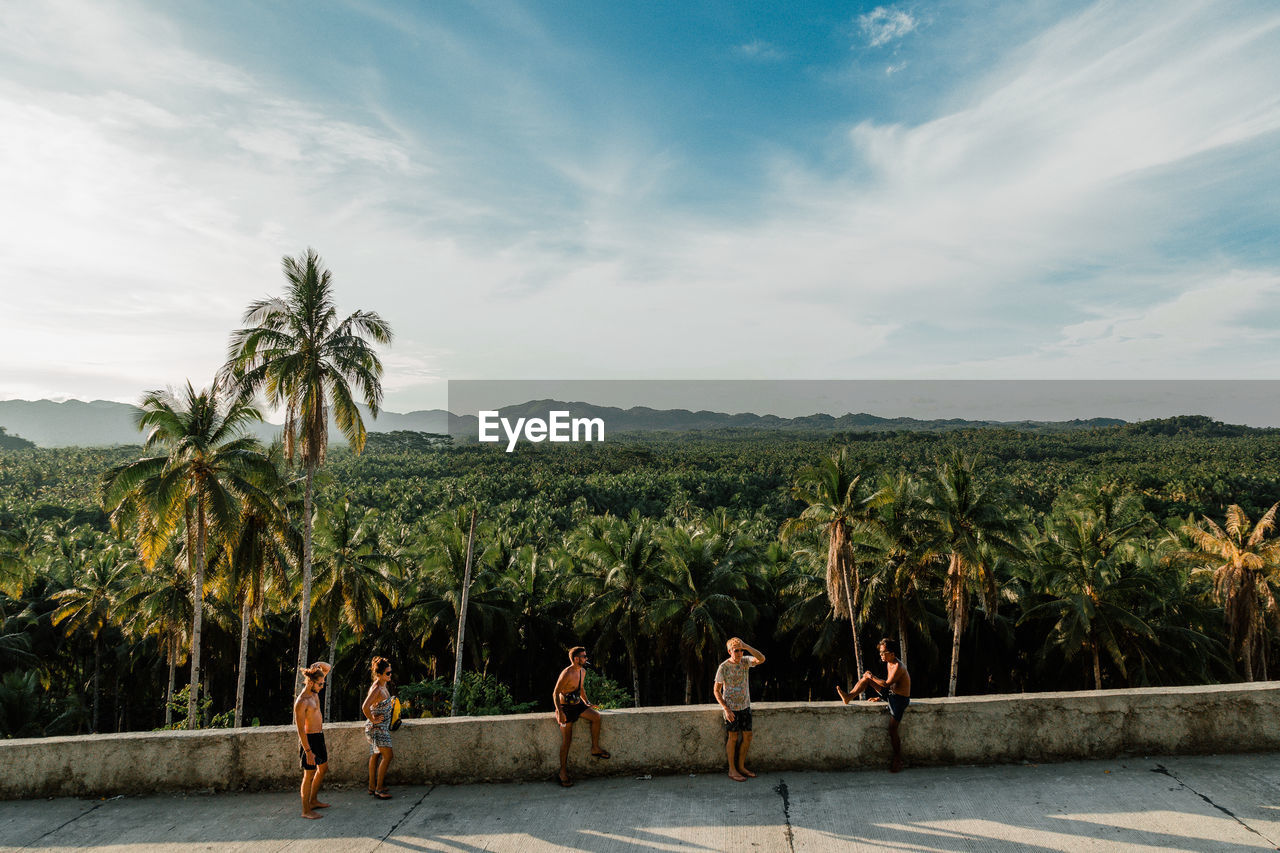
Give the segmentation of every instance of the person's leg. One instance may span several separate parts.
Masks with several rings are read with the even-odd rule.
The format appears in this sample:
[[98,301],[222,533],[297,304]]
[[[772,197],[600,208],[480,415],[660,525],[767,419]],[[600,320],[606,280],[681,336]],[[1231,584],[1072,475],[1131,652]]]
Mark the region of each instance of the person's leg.
[[892,749],[892,756],[890,768],[891,772],[901,772],[903,764],[901,756],[901,745],[899,733],[899,720],[891,718],[888,729],[890,741]]
[[735,781],[745,781],[745,777],[738,772],[737,767],[737,751],[739,740],[739,733],[732,731],[727,733],[726,747],[726,751],[728,762],[728,776]]
[[747,755],[752,741],[753,735],[752,731],[746,731],[741,734],[741,740],[737,755],[738,757],[737,769],[740,774],[746,777],[755,778],[756,774],[750,771],[746,766]]
[[318,794],[327,770],[327,761],[318,765],[312,782],[311,791],[311,801],[310,803],[312,808],[328,808],[329,804],[318,800]]
[[562,741],[560,749],[560,760],[559,777],[562,783],[570,782],[567,770],[567,759],[572,740],[573,728],[573,723],[568,723],[561,726]]
[[602,719],[600,714],[594,709],[587,709],[581,714],[581,718],[585,719],[589,722],[591,741],[591,751],[592,755],[603,758],[611,757],[610,753],[600,747],[599,738],[602,727]]
[[377,770],[377,791],[386,794],[386,786],[385,781],[388,769],[393,756],[393,751],[391,747],[379,747],[379,753],[380,761]]
[[863,692],[870,688],[874,690],[873,683],[869,678],[865,677],[861,679],[846,693],[838,684],[836,688],[843,703],[847,704],[852,701]]
[[370,755],[368,762],[368,791],[372,794],[377,790],[376,777],[377,769],[380,759],[380,753],[375,752]]
[[316,771],[315,769],[304,769],[303,774],[300,791],[302,810],[301,814],[304,818],[315,819],[323,817],[311,808],[312,790],[312,785]]

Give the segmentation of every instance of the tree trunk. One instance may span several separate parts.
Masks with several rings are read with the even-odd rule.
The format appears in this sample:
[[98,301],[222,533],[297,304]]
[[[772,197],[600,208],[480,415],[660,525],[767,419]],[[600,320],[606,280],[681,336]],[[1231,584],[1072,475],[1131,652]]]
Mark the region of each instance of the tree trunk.
[[1090,645],[1092,656],[1093,672],[1096,690],[1103,690],[1100,665],[1100,658],[1097,640],[1091,638]]
[[960,655],[960,649],[962,632],[958,626],[953,629],[953,640],[950,667],[948,697],[956,697],[958,676],[958,666]]
[[846,573],[843,584],[846,602],[850,617],[851,631],[855,657],[855,681],[861,678],[864,671],[860,646],[857,616],[853,606],[850,590],[850,579]]
[[99,730],[100,696],[100,660],[101,656],[100,645],[100,637],[95,636],[94,643],[94,667],[92,679],[92,718],[91,731],[96,734]]
[[966,610],[968,591],[964,586],[963,566],[958,555],[952,552],[948,572],[948,582],[951,586],[949,593],[951,600],[947,602],[949,607],[955,602],[955,612],[951,614],[952,620],[953,639],[949,678],[948,697],[954,697],[957,691],[958,669],[962,636],[966,625]]
[[627,648],[631,671],[633,684],[634,707],[640,707],[640,688],[639,673],[637,661],[637,654],[633,643],[628,643]]
[[308,666],[312,573],[312,516],[314,464],[308,464],[306,470],[304,496],[304,502],[302,572],[302,586],[300,608],[300,625],[298,663],[295,679],[295,693],[301,691],[304,676],[301,672]]
[[176,676],[176,636],[171,636],[169,641],[168,658],[168,678],[165,705],[165,725],[167,729],[172,723],[172,705]]
[[238,728],[242,726],[244,698],[246,679],[247,650],[251,610],[250,599],[247,595],[242,606],[242,623],[239,652],[239,658],[234,722],[234,726]]
[[692,690],[693,684],[691,676],[687,671],[686,674],[685,693],[684,704],[687,705],[692,704]]
[[[336,655],[336,647],[338,639],[339,623],[335,618],[329,649],[328,664],[332,673]],[[326,678],[325,694],[324,721],[331,721],[331,703],[332,692]]]
[[909,669],[908,664],[908,645],[906,627],[905,609],[899,601],[898,608],[898,629],[900,652],[899,658],[904,669]]
[[198,724],[197,712],[200,687],[200,669],[203,604],[204,555],[206,543],[205,517],[202,505],[198,505],[196,511],[197,531],[195,561],[192,580],[193,590],[193,626],[191,642],[191,676],[188,703],[187,729],[197,728]]
[[1253,645],[1253,637],[1246,635],[1245,639],[1242,645],[1243,660],[1246,682],[1254,682],[1253,661],[1252,649]]

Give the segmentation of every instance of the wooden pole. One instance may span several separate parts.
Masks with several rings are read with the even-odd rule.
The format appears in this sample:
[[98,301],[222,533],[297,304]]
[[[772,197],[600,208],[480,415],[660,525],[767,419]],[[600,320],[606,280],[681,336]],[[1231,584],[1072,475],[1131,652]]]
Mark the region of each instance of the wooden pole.
[[458,712],[457,708],[464,648],[466,619],[471,578],[474,536],[477,518],[477,509],[473,507],[467,544],[467,549],[460,609],[457,640],[455,654],[455,667],[450,716],[456,716]]

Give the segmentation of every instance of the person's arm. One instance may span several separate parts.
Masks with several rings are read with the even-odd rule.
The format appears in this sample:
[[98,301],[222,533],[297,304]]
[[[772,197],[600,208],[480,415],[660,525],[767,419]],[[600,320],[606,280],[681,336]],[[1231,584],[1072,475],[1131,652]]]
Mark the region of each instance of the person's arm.
[[903,667],[899,663],[893,667],[892,673],[888,673],[889,677],[884,683],[883,686],[891,690],[896,686],[900,686],[906,677],[906,673]]
[[314,763],[313,759],[314,757],[309,744],[305,724],[305,717],[306,711],[303,694],[299,696],[294,705],[294,712],[295,722],[299,738],[300,745],[307,759],[307,763]]
[[721,707],[726,721],[732,723],[735,716],[733,711],[726,705],[723,695],[725,685],[723,681],[718,680],[714,683],[713,692],[716,700]]
[[376,724],[381,722],[382,716],[379,714],[376,715],[372,713],[372,709],[376,702],[374,697],[377,686],[375,682],[371,687],[363,704],[361,710],[362,714],[372,723]]
[[560,687],[568,668],[566,667],[557,678],[553,687],[552,698],[552,702],[556,720],[559,724],[563,725],[567,724],[567,717],[564,713],[558,700],[558,696],[560,692]]
[[589,708],[594,708],[587,697],[585,689],[585,679],[586,674],[584,670],[579,686],[579,694],[584,705]]
[[753,647],[743,642],[742,646],[744,653],[750,655],[753,659],[750,665],[755,666],[759,665],[765,662],[765,656]]

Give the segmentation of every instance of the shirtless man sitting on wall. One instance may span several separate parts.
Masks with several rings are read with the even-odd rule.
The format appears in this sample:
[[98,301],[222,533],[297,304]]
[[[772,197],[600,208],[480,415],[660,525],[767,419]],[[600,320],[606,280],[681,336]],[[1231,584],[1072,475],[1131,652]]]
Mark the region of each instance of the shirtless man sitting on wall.
[[878,645],[879,654],[887,668],[886,679],[880,679],[869,671],[865,672],[860,680],[847,692],[837,686],[837,692],[846,705],[862,692],[869,689],[876,694],[870,701],[886,701],[890,714],[890,721],[888,731],[893,754],[890,768],[891,772],[900,772],[903,767],[899,730],[899,726],[905,711],[910,702],[911,682],[909,674],[897,657],[899,647],[897,641],[890,638],[883,638]]
[[556,719],[562,734],[560,753],[559,779],[561,787],[570,787],[574,784],[567,773],[567,759],[572,738],[573,723],[581,717],[589,721],[591,740],[591,756],[600,759],[607,759],[611,757],[609,752],[600,748],[599,741],[601,726],[601,716],[596,708],[591,705],[585,694],[585,665],[588,661],[586,649],[580,645],[569,650],[570,665],[561,672],[556,682],[552,696]]

